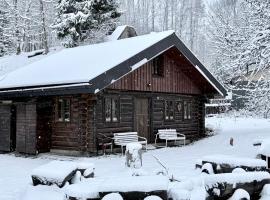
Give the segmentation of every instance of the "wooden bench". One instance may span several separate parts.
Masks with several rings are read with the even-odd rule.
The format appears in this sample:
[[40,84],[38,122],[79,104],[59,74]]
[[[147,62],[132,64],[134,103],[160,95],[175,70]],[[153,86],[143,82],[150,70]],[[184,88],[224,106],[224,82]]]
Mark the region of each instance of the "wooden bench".
[[159,138],[161,140],[165,140],[166,142],[166,146],[167,148],[168,141],[183,141],[185,146],[186,140],[186,136],[183,134],[178,133],[176,130],[177,129],[160,129],[156,135],[155,142],[155,146],[157,143],[157,139]]
[[140,136],[139,137],[137,132],[125,132],[121,133],[114,133],[114,138],[113,136],[114,144],[117,145],[121,146],[122,156],[123,154],[123,147],[127,145],[129,143],[138,142],[143,145],[144,145],[146,151],[147,149],[147,139],[143,137]]

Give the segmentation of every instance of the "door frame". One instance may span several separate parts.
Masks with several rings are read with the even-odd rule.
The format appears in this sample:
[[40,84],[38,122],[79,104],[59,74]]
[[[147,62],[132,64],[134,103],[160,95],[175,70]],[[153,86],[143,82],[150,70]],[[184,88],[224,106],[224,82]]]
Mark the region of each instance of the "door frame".
[[[148,144],[151,140],[151,123],[152,125],[150,111],[151,109],[150,104],[151,102],[149,97],[135,96],[134,99],[134,131],[137,131],[138,133],[137,126],[137,100],[146,100],[147,102],[147,112],[148,110],[147,114],[148,120],[147,135],[146,140],[147,138]],[[139,132],[138,135],[140,136]],[[145,137],[144,135],[143,137]]]

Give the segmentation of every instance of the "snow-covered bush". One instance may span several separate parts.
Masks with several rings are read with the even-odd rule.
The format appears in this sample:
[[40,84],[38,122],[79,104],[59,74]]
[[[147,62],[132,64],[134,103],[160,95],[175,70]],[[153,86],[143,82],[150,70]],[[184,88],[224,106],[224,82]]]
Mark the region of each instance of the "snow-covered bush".
[[266,184],[263,188],[262,192],[261,193],[262,198],[263,197],[267,196],[270,197],[270,184]]
[[232,173],[246,173],[246,171],[242,168],[237,168],[233,169]]
[[102,198],[102,200],[123,200],[122,196],[120,194],[116,193],[111,193],[107,195]]
[[161,198],[157,196],[152,195],[147,197],[143,200],[163,200]]
[[231,200],[250,200],[250,196],[248,192],[242,189],[237,189],[234,193],[232,197],[228,199]]
[[206,163],[202,166],[201,171],[208,174],[214,174],[214,172],[212,164],[208,163]]

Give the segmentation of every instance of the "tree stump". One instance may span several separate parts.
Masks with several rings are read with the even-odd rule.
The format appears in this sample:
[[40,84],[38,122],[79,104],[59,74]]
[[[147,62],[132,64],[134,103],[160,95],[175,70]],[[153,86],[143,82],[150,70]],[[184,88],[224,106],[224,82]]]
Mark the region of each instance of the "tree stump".
[[126,154],[125,152],[126,158],[126,166],[128,167],[137,169],[142,167],[142,145],[139,143],[128,143],[126,147]]

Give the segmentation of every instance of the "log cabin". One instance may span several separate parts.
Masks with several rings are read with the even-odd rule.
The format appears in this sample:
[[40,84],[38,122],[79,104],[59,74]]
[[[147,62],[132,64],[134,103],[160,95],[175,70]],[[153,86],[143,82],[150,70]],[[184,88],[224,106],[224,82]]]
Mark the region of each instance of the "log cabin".
[[99,134],[110,135],[116,132],[122,132],[137,131],[139,135],[147,138],[149,143],[153,142],[158,129],[171,128],[185,134],[190,141],[200,138],[205,132],[205,104],[208,100],[218,94],[222,96],[226,96],[226,91],[223,87],[176,35],[173,31],[164,31],[166,32],[155,33],[85,46],[62,50],[47,57],[9,73],[0,79],[0,151],[8,152],[13,151],[28,154],[36,154],[44,152],[50,152],[88,154],[97,153],[97,138]]

